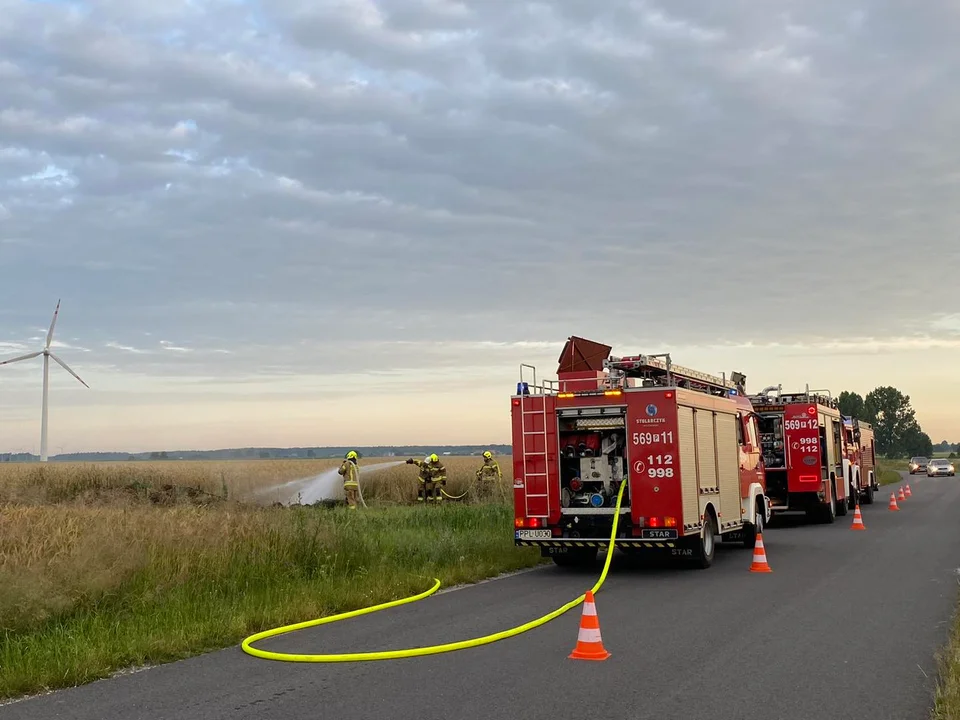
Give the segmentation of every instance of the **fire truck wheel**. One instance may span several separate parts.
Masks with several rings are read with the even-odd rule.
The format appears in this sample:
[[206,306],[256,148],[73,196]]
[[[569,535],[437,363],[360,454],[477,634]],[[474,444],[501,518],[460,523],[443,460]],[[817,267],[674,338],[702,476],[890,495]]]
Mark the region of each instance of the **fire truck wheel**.
[[746,549],[754,549],[758,533],[762,533],[764,521],[764,511],[762,502],[758,500],[756,506],[754,523],[750,524],[745,523],[743,530],[743,544]]
[[823,517],[823,521],[828,524],[834,523],[837,514],[836,501],[835,499],[836,495],[832,483],[829,487],[830,493],[826,503],[822,508]]
[[864,505],[870,505],[874,503],[874,488],[872,484],[868,484],[864,494]]
[[844,498],[838,500],[836,504],[836,515],[842,517],[847,515],[848,509],[848,498]]
[[701,532],[695,553],[695,564],[697,568],[704,569],[709,568],[713,562],[715,554],[715,545],[716,525],[712,515],[707,514]]

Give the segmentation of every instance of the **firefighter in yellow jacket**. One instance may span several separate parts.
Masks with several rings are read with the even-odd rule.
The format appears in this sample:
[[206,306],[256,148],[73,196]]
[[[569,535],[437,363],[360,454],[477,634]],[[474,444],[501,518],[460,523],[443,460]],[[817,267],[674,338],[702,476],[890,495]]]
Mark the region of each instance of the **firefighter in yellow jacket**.
[[502,473],[498,464],[489,450],[483,453],[483,463],[476,472],[478,495],[482,497],[488,495],[493,488],[497,486],[493,483],[494,477],[498,481],[502,480]]
[[427,456],[422,460],[410,458],[406,460],[406,464],[415,464],[419,469],[419,486],[417,501],[422,502],[428,501],[438,503],[443,500],[441,488],[446,485],[446,469],[440,461],[438,456],[434,453]]
[[343,485],[347,503],[349,508],[355,510],[357,507],[357,501],[359,490],[359,477],[358,454],[352,450],[347,453],[343,462],[338,470],[338,474],[344,478]]

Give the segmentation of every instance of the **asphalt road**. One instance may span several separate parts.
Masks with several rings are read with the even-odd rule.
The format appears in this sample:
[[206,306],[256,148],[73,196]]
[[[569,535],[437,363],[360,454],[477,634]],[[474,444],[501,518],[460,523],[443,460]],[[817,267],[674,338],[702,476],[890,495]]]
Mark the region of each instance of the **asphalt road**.
[[[725,719],[807,720],[814,718],[901,720],[928,718],[936,676],[935,652],[946,639],[960,579],[960,478],[910,478],[913,495],[898,514],[887,511],[890,485],[873,506],[862,507],[867,532],[851,532],[852,513],[831,525],[770,528],[763,538],[773,574],[750,574],[751,551],[718,545],[716,564],[707,570],[614,568],[596,600],[604,643],[613,656],[604,663],[567,660],[577,638],[579,608],[530,633],[479,648],[409,660],[340,664],[281,663],[248,657],[238,647],[1,707],[0,719],[196,720],[313,719],[479,720],[483,718]],[[573,573],[551,567],[435,596],[419,603],[262,642],[264,648],[298,652],[341,652],[422,646],[483,635],[521,624],[552,610],[591,586],[596,573]]]

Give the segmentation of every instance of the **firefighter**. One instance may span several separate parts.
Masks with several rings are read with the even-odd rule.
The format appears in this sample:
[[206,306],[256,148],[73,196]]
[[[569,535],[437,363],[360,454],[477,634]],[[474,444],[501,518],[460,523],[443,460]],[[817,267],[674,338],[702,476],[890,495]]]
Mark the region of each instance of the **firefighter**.
[[478,495],[482,497],[487,495],[492,488],[492,482],[495,476],[498,481],[502,481],[502,473],[497,462],[493,457],[492,453],[488,450],[483,453],[483,463],[476,472],[476,476],[478,488]]
[[341,465],[338,470],[338,474],[344,478],[343,485],[347,503],[349,508],[353,510],[357,510],[357,499],[359,491],[359,478],[358,455],[356,452],[351,450],[346,455]]
[[419,469],[419,475],[418,479],[420,484],[417,500],[421,502],[427,501],[437,503],[442,501],[441,488],[446,485],[446,470],[435,453],[426,456],[422,461],[411,458],[407,459],[405,463],[417,465]]

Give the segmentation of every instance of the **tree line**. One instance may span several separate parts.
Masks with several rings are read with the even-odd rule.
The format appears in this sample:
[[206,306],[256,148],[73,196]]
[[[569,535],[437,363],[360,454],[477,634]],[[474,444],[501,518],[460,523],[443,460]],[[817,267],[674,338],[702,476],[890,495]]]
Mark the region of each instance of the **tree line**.
[[[934,446],[928,434],[923,431],[917,419],[909,397],[893,386],[882,386],[874,389],[864,397],[856,393],[847,391],[841,392],[837,399],[841,413],[869,423],[873,427],[879,453],[888,458],[897,458],[917,456],[932,457]],[[941,445],[951,445],[945,441]]]

